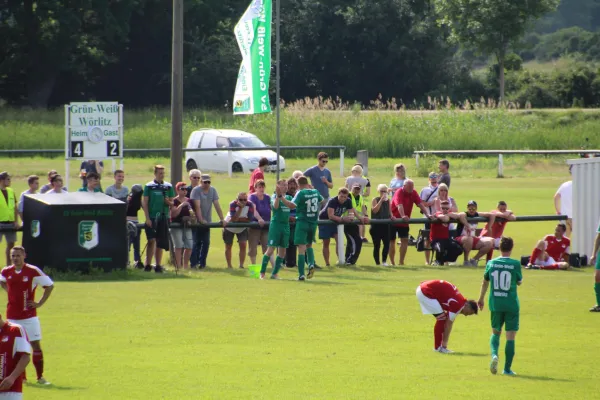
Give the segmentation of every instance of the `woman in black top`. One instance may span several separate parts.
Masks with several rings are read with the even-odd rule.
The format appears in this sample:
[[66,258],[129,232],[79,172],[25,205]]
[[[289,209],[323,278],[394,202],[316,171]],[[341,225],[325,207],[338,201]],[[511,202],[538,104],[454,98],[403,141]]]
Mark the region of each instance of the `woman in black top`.
[[[376,224],[370,226],[370,232],[374,248],[373,251],[373,255],[376,265],[380,265],[380,255],[381,243],[383,243],[383,249],[381,255],[382,266],[387,266],[387,260],[391,238],[390,233],[390,225],[384,225]],[[388,188],[384,183],[377,186],[378,197],[373,198],[371,206],[371,219],[391,219],[390,204],[390,200],[388,196]]]

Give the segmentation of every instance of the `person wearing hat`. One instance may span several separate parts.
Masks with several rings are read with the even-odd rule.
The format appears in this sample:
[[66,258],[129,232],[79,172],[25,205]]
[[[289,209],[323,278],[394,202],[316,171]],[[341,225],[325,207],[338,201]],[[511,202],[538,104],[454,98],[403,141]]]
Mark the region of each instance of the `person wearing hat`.
[[141,208],[141,204],[143,192],[143,186],[139,184],[134,184],[131,189],[131,193],[128,195],[126,203],[127,203],[126,216],[127,220],[136,225],[136,230],[131,232],[129,239],[129,252],[133,244],[135,268],[142,269],[145,267],[141,259],[140,250],[141,230],[137,227],[138,221],[138,213]]
[[[0,196],[0,228],[9,229],[15,229],[19,227],[18,204],[17,198],[15,193],[11,187],[11,178],[8,172],[2,172],[0,175],[0,191],[2,192],[2,196]],[[6,257],[6,265],[10,265],[10,252],[17,240],[17,235],[16,231],[8,231],[0,230],[0,242],[2,241],[3,237],[6,238],[7,244],[5,255]]]
[[[422,199],[422,203],[427,209],[430,215],[434,214],[434,207],[438,192],[438,174],[432,171],[428,176],[429,181],[429,185],[423,188],[420,193],[420,198]],[[431,244],[429,240],[429,236],[426,234],[424,242],[425,252],[424,250],[425,256],[426,264],[429,265],[431,260]],[[431,224],[427,222],[424,229],[426,230],[430,230]]]
[[[211,178],[209,174],[201,174],[200,185],[193,188],[191,194],[190,198],[193,202],[196,217],[201,224],[211,223],[212,219],[212,207],[214,206],[221,223],[225,228],[226,224],[222,209],[219,202],[219,196],[217,190],[211,186]],[[199,268],[201,269],[206,267],[206,261],[210,245],[210,228],[201,226],[195,228],[195,235],[190,262],[192,268]]]

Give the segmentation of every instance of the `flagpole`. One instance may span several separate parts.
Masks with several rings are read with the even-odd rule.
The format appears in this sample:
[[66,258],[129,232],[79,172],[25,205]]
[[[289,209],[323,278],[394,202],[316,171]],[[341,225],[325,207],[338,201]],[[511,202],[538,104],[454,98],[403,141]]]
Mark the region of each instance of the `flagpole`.
[[280,6],[281,0],[276,0],[276,142],[277,162],[276,166],[277,172],[276,171],[277,181],[280,179],[280,12],[281,8]]

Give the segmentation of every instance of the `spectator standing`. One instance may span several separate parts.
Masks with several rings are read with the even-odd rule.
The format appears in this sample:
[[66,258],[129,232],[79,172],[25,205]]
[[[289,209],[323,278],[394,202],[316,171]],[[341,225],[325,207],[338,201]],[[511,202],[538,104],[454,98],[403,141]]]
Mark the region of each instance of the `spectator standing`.
[[129,247],[128,251],[130,251],[133,244],[134,256],[135,268],[142,269],[145,267],[141,259],[140,251],[141,231],[137,226],[139,222],[138,213],[142,206],[143,186],[136,184],[131,187],[131,193],[128,195],[127,202],[126,216],[127,220],[133,222],[136,226],[135,234],[130,232],[129,243]]
[[[201,175],[201,185],[192,189],[191,200],[193,201],[196,217],[201,224],[207,224],[212,222],[212,208],[214,207],[222,225],[225,226],[224,216],[219,201],[219,196],[217,190],[211,186],[211,177],[207,174]],[[192,268],[196,267],[202,269],[206,267],[207,257],[210,246],[210,228],[202,226],[195,228],[195,237],[194,244],[191,256],[191,262]]]
[[[285,258],[285,264],[287,268],[292,268],[297,266],[296,255],[296,247],[294,243],[294,234],[296,218],[296,212],[295,207],[290,209],[289,221],[290,223],[290,232],[289,245],[286,251]],[[294,198],[298,188],[297,180],[292,176],[287,182],[287,195],[291,196],[292,200]],[[300,176],[302,176],[302,172],[300,170]]]
[[399,163],[394,166],[395,177],[391,180],[389,188],[392,197],[398,189],[402,188],[407,178],[406,173],[406,169],[403,163]]
[[100,177],[99,173],[91,172],[87,174],[87,185],[79,189],[78,192],[99,193],[103,192],[100,186]]
[[442,159],[441,161],[440,159],[438,166],[440,174],[439,173],[438,179],[438,183],[441,184],[445,184],[448,188],[450,187],[451,179],[449,171],[450,165],[448,160],[446,159]]
[[[345,252],[346,265],[355,265],[361,253],[363,240],[360,235],[359,226],[353,224],[351,225],[344,225],[344,231],[347,242],[346,245],[346,254]],[[348,216],[352,217],[352,222],[356,219],[360,220],[363,224],[368,223],[368,219],[366,215],[367,208],[364,199],[361,194],[361,184],[355,183],[352,187],[349,197],[352,204],[352,209],[346,211]]]
[[[435,172],[431,171],[428,177],[429,181],[429,185],[423,188],[420,194],[420,198],[422,199],[422,203],[427,209],[430,215],[433,215],[435,212],[435,201],[437,197],[439,188],[437,180],[438,176]],[[429,235],[427,235],[424,242],[425,256],[426,264],[429,265],[431,260],[431,244],[429,240]],[[425,230],[430,230],[431,226],[430,221],[425,224]]]
[[115,183],[112,185],[106,188],[105,194],[121,201],[126,202],[129,194],[129,189],[123,185],[125,177],[125,174],[123,170],[118,169],[114,171],[114,177]]
[[184,182],[178,182],[175,187],[177,196],[173,200],[173,205],[170,211],[171,222],[181,225],[177,227],[171,226],[170,231],[174,247],[175,259],[177,266],[185,270],[189,268],[190,257],[192,252],[193,241],[191,228],[185,226],[185,218],[189,218],[194,217],[192,201],[186,196],[187,190],[187,184]]
[[[380,265],[380,259],[383,266],[388,266],[387,261],[390,245],[390,225],[376,224],[370,226],[370,232],[373,243],[373,255],[376,265]],[[371,205],[371,219],[388,219],[392,218],[390,210],[390,202],[388,192],[388,187],[384,184],[380,184],[377,188],[378,196],[373,199]],[[383,246],[383,250],[381,252],[381,246]],[[380,251],[381,253],[381,260],[380,257]]]
[[321,152],[317,154],[318,164],[308,169],[304,172],[304,176],[308,178],[313,188],[317,190],[324,199],[321,204],[321,208],[325,207],[329,198],[329,189],[333,189],[333,184],[332,175],[327,166],[329,159],[328,153]]
[[[0,175],[0,189],[1,193],[0,198],[0,228],[10,229],[19,227],[18,205],[16,195],[11,187],[11,178],[8,172],[2,172]],[[17,231],[0,231],[0,243],[3,237],[7,240],[7,246],[5,252],[6,265],[11,265],[11,260],[10,253],[17,240]]]
[[259,180],[255,182],[255,192],[249,196],[249,200],[255,207],[255,213],[252,222],[258,222],[260,226],[257,228],[250,228],[248,233],[249,249],[249,256],[252,264],[256,264],[257,250],[259,243],[261,246],[262,254],[266,253],[268,245],[268,236],[269,226],[266,222],[270,222],[271,216],[271,197],[265,193],[266,186],[264,180]]
[[450,205],[450,212],[454,213],[458,212],[457,204],[454,198],[449,196],[449,190],[448,186],[444,183],[438,183],[438,194],[434,202],[435,203],[434,207],[434,211],[437,212],[443,211],[441,209],[441,202],[448,201]]
[[61,175],[55,174],[51,179],[51,186],[52,184],[51,190],[47,191],[46,194],[63,194],[67,193],[66,189],[63,186],[63,179]]
[[104,168],[103,161],[97,160],[89,160],[87,161],[83,161],[80,167],[80,176],[82,180],[82,185],[84,188],[87,186],[88,174],[93,172],[101,176],[103,172]]
[[48,183],[42,186],[39,193],[44,194],[52,189],[52,182],[51,184],[52,178],[53,176],[58,175],[58,172],[55,170],[50,170],[47,175],[48,181]]
[[[246,255],[248,236],[248,228],[232,227],[225,227],[223,230],[223,239],[226,247],[225,250],[225,256],[228,268],[232,269],[232,249],[234,236],[237,237],[239,248],[239,268],[243,270]],[[235,200],[230,203],[229,212],[225,222],[250,222],[254,215],[255,209],[254,205],[249,200],[246,192],[240,192]]]
[[[414,182],[408,178],[404,183],[403,187],[397,190],[394,195],[391,206],[392,214],[396,219],[401,219],[405,222],[409,221],[412,213],[413,205],[417,205],[422,211],[426,218],[430,218],[427,208],[422,205],[421,199],[414,189]],[[400,240],[400,254],[399,265],[404,265],[406,253],[407,253],[409,233],[409,226],[406,222],[391,226],[390,251],[389,257],[393,266],[395,262],[395,240],[397,236]]]
[[[332,197],[327,203],[326,207],[319,213],[319,220],[330,220],[337,223],[354,221],[354,217],[350,217],[346,212],[352,208],[352,202],[349,198],[350,191],[346,188],[339,188],[337,197]],[[319,225],[319,238],[323,240],[323,252],[326,264],[326,266],[330,266],[330,259],[329,246],[331,237],[335,239],[337,245],[337,225],[329,224]],[[327,251],[324,250],[327,246]]]
[[[572,180],[563,183],[558,189],[554,196],[554,205],[557,215],[567,215],[566,226],[567,228],[565,236],[569,237],[571,236],[572,228]],[[571,165],[568,170],[571,174]]]
[[200,170],[196,169],[193,169],[189,171],[189,173],[190,185],[187,186],[186,191],[186,197],[187,197],[191,199],[191,193],[194,188],[199,186],[201,182],[201,178],[202,174]]
[[29,176],[27,181],[28,183],[29,189],[21,193],[18,205],[18,210],[21,220],[23,220],[23,212],[25,195],[30,194],[36,194],[39,187],[39,177],[36,175]]
[[303,172],[299,170],[297,170],[293,172],[292,177],[292,178],[296,180],[301,176],[303,176]]
[[144,188],[142,202],[142,207],[144,211],[146,228],[146,234],[148,242],[147,247],[146,260],[144,271],[148,272],[152,271],[151,261],[154,255],[156,263],[154,269],[156,273],[161,273],[164,271],[161,265],[162,260],[163,250],[169,250],[168,227],[168,223],[169,211],[173,204],[173,199],[175,195],[172,185],[164,180],[165,172],[165,167],[157,164],[154,168],[154,179],[146,184]]
[[[363,176],[363,169],[361,165],[353,165],[351,172],[351,176],[346,178],[345,186],[348,190],[352,190],[353,186],[357,183],[360,187],[360,195],[362,199],[366,202],[366,197],[370,196],[370,181]],[[365,237],[365,226],[363,225],[358,226],[360,238],[361,238],[362,242],[369,242]],[[363,215],[366,216],[366,208]]]
[[269,163],[268,158],[264,157],[259,160],[258,167],[252,172],[249,183],[249,194],[255,193],[255,185],[257,181],[261,180],[265,180],[264,172],[268,166]]

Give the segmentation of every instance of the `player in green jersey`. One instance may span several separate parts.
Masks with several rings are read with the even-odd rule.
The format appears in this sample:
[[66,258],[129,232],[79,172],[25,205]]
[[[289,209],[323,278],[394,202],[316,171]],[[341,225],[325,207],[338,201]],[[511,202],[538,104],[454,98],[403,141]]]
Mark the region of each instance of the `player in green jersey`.
[[286,194],[288,189],[286,180],[279,180],[276,186],[275,195],[271,197],[272,220],[271,218],[268,234],[268,245],[267,250],[263,256],[260,275],[260,279],[264,279],[268,263],[276,248],[277,254],[275,265],[270,279],[278,279],[278,273],[282,266],[285,256],[286,250],[289,245],[290,229],[289,218],[290,214],[290,210],[296,208],[295,204],[291,202],[292,196]]
[[590,312],[600,312],[600,223],[599,223],[593,251],[592,256],[590,260],[590,264],[595,264],[595,286],[596,304],[594,307],[590,308]]
[[498,358],[498,351],[500,343],[500,337],[503,325],[505,326],[506,336],[505,354],[506,358],[503,374],[512,376],[516,375],[511,368],[515,352],[515,339],[519,326],[519,315],[520,307],[517,292],[517,286],[521,284],[523,280],[520,261],[510,258],[514,244],[511,237],[503,237],[500,242],[501,256],[487,262],[478,303],[480,309],[484,308],[484,297],[490,283],[492,287],[489,295],[489,305],[491,317],[492,333],[490,342],[492,357],[490,365],[491,374],[497,374]]
[[[315,265],[314,252],[311,245],[315,241],[318,216],[320,208],[320,203],[324,200],[318,190],[309,187],[308,180],[304,175],[298,178],[299,190],[292,201],[296,206],[296,222],[294,235],[294,244],[298,246],[298,257],[299,281],[303,281],[307,278],[310,279],[314,276]],[[305,265],[308,261],[308,273],[305,277]]]

